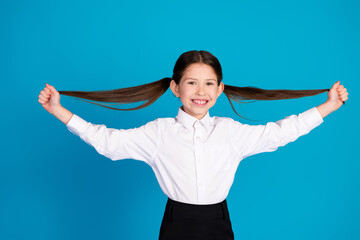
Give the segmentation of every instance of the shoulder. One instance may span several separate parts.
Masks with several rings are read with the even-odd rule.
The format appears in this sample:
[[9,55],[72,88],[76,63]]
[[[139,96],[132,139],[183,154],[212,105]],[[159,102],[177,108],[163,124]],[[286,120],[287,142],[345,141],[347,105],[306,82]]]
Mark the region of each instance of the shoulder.
[[217,125],[243,125],[243,124],[229,117],[223,117],[213,116],[215,117],[211,117],[211,120],[212,124]]
[[229,117],[221,117],[215,116],[210,118],[210,125],[212,125],[213,129],[217,131],[221,131],[223,134],[228,135],[240,126],[242,124]]
[[213,123],[214,127],[218,127],[224,130],[225,129],[233,133],[239,133],[239,131],[243,132],[244,131],[251,131],[257,129],[261,129],[265,126],[260,124],[256,125],[250,125],[245,123],[241,123],[241,122],[228,117],[220,117],[214,116],[216,117],[212,117],[212,125]]
[[149,122],[148,122],[144,125],[142,126],[150,127],[154,127],[159,128],[166,127],[172,125],[176,124],[175,123],[175,119],[173,118],[158,118],[153,120]]
[[138,134],[143,135],[141,134],[152,137],[160,136],[158,135],[165,131],[163,130],[169,129],[169,127],[174,121],[173,119],[169,118],[160,118],[144,123],[144,124],[137,127],[121,130],[132,134]]

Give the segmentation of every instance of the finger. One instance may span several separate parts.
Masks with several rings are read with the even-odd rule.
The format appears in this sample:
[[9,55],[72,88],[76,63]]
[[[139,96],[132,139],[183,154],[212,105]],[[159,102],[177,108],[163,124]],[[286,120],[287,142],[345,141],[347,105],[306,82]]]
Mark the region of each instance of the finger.
[[344,98],[343,99],[339,99],[344,105],[346,100],[347,101],[348,98]]
[[49,100],[41,95],[39,95],[39,99],[45,102],[46,102],[48,101]]
[[41,90],[40,95],[46,98],[50,97],[50,95],[45,93],[46,92],[42,91]]
[[38,98],[38,102],[42,104],[42,105],[46,103],[43,101],[44,100],[39,99]]
[[344,105],[346,100],[347,101],[348,100],[348,96],[346,94],[345,96],[341,96],[340,95],[339,100],[343,102]]
[[338,96],[348,96],[348,92],[344,91],[340,91],[342,92],[338,92]]
[[48,84],[45,85],[49,88],[49,89],[51,92],[56,93],[57,91],[54,87]]
[[336,87],[337,92],[338,91],[341,91],[343,89],[342,85],[340,85]]
[[47,100],[51,98],[51,95],[42,94],[38,95],[42,97],[42,98]]
[[332,89],[338,89],[336,88],[340,85],[340,81],[337,81],[336,84],[335,82],[331,88]]
[[50,94],[52,92],[46,87],[45,86],[44,91],[45,93]]
[[340,91],[338,91],[338,94],[342,94],[349,93],[345,90],[347,89],[343,89]]
[[46,99],[50,99],[50,95],[44,94],[46,93],[42,93],[38,96],[43,98]]
[[344,98],[348,96],[348,94],[346,92],[345,94],[341,94],[340,97],[340,98]]

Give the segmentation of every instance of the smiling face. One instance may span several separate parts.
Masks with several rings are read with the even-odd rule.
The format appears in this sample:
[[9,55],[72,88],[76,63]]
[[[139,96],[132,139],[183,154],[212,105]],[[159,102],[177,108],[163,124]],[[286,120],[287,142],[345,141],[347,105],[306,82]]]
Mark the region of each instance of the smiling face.
[[202,63],[193,63],[186,68],[181,79],[179,84],[177,85],[173,79],[171,82],[170,87],[176,97],[180,97],[180,99],[183,105],[182,107],[184,111],[190,115],[199,119],[203,118],[211,107],[215,104],[217,99],[223,91],[225,85],[221,82],[218,86],[217,77],[212,67],[206,64]]

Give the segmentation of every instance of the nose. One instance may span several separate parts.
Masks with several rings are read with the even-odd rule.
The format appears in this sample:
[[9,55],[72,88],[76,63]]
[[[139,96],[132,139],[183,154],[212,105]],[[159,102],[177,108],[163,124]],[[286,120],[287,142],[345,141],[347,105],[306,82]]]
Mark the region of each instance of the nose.
[[200,83],[197,88],[197,92],[195,92],[199,95],[204,95],[205,91],[204,93],[204,88]]

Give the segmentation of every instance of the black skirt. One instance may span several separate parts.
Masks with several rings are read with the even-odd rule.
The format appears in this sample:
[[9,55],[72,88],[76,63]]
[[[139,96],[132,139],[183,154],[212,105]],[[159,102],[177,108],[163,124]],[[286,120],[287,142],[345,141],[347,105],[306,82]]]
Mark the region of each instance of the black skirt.
[[159,240],[234,240],[234,235],[227,206],[226,200],[217,204],[203,205],[188,204],[175,201],[169,198],[167,202],[160,230]]

